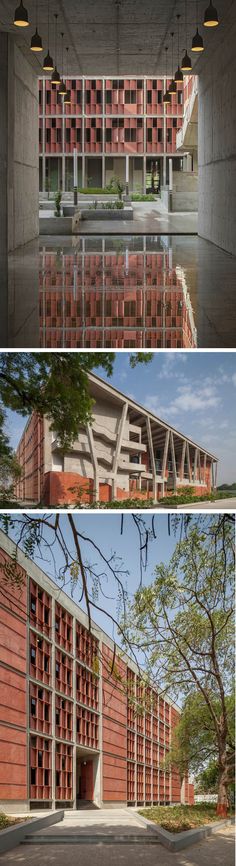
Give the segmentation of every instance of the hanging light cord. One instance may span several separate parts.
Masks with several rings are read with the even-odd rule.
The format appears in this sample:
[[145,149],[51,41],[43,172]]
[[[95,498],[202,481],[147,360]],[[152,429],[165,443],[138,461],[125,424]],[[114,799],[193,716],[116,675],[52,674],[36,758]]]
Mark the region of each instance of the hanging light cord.
[[48,51],[49,49],[49,0],[48,1]]
[[63,42],[64,32],[61,32],[62,42],[62,79],[63,77],[63,72],[64,68],[63,59]]
[[57,70],[57,23],[58,15],[59,14],[55,13],[55,67]]

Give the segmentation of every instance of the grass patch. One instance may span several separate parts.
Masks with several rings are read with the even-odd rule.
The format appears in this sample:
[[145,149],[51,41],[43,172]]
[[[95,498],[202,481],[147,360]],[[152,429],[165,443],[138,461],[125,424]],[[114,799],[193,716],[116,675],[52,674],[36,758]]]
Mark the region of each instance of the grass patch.
[[[139,814],[159,825],[164,829],[173,833],[177,833],[201,827],[201,826],[219,821],[219,817],[216,813],[216,805],[207,803],[199,803],[192,806],[184,805],[169,807],[156,806],[139,810]],[[229,811],[229,818],[233,813]]]
[[78,188],[78,192],[83,194],[86,195],[96,194],[101,195],[113,195],[113,197],[116,193],[117,192],[113,189],[90,187],[86,187],[88,188]]
[[147,201],[152,202],[156,201],[158,197],[157,194],[155,196],[153,193],[141,194],[137,193],[133,193],[132,195],[131,193],[131,201],[138,202],[143,202]]
[[14,818],[10,816],[8,816],[4,813],[0,811],[0,831],[8,828],[14,825],[26,822],[26,821],[31,820],[29,816],[24,817],[20,817]]

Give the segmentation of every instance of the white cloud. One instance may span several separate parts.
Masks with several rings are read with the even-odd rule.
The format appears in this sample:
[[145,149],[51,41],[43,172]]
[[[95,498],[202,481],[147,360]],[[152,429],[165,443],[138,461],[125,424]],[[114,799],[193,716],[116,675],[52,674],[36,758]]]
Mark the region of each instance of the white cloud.
[[234,373],[232,377],[232,381],[235,386],[236,386],[236,373]]
[[200,388],[196,389],[187,385],[180,386],[177,390],[177,397],[172,402],[168,408],[168,414],[173,415],[177,415],[182,412],[200,412],[204,411],[207,412],[211,408],[215,408],[219,406],[221,402],[221,400],[217,393],[217,389],[214,385],[204,384]]
[[167,352],[163,358],[161,370],[157,377],[161,379],[170,377],[173,378],[180,375],[176,370],[176,366],[178,366],[187,362],[187,354],[180,352],[178,353],[172,352],[168,353]]

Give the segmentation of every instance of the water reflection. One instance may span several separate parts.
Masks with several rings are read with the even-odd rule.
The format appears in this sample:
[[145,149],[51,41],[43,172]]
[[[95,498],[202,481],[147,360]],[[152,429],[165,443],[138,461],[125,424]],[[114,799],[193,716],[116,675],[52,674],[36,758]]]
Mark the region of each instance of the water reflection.
[[97,237],[87,236],[63,245],[55,247],[52,239],[40,245],[40,347],[133,348],[192,348],[197,346],[197,333],[185,272],[182,266],[173,262],[172,239],[166,236]]

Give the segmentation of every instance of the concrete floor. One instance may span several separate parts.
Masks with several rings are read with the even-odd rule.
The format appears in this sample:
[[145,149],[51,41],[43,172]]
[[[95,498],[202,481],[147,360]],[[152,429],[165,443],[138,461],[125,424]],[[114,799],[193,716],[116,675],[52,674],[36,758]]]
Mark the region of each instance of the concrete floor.
[[97,866],[111,866],[115,859],[117,866],[152,866],[190,866],[219,866],[234,866],[234,828],[230,827],[222,830],[205,840],[180,853],[170,853],[160,845],[143,846],[139,843],[118,845],[99,842],[96,846],[88,844],[70,845],[21,845],[9,852],[0,855],[0,864],[16,866],[33,866],[64,866],[65,862],[69,862],[71,866],[78,866],[78,862],[86,866],[93,866],[95,860]]
[[[167,213],[160,200],[156,202],[132,202],[134,217],[132,222],[128,221],[119,221],[119,224],[107,220],[102,222],[102,227],[103,231],[109,234],[120,233],[125,235],[131,232],[135,234],[154,234],[158,233],[163,234],[169,233],[190,234],[197,234],[198,228],[198,214],[190,212],[188,213]],[[81,222],[81,234],[91,233],[96,235],[98,231],[98,221],[87,220]]]
[[203,511],[207,510],[216,511],[214,510],[231,511],[236,511],[236,498],[227,498],[225,499],[214,500],[213,502],[203,502],[190,504],[184,506],[184,511],[185,509],[192,510],[199,510]]
[[[192,347],[209,348],[236,348],[236,258],[196,236],[136,236],[130,233],[126,238],[118,235],[108,238],[105,234],[86,238],[76,237],[45,237],[25,245],[9,257],[9,311],[5,331],[6,337],[1,348],[54,347],[82,347],[86,338],[86,348],[93,347],[93,334],[97,327],[95,323],[88,332],[86,320],[80,329],[67,324],[66,315],[56,332],[47,316],[47,303],[55,294],[57,279],[66,263],[66,255],[70,257],[69,269],[74,256],[75,273],[80,264],[82,245],[85,245],[87,256],[102,252],[102,245],[114,254],[124,256],[124,266],[130,259],[131,289],[137,286],[132,256],[132,252],[142,252],[144,243],[149,252],[163,252],[164,247],[168,254],[170,273],[176,268],[176,276],[182,281],[183,303],[187,303],[189,324],[193,339]],[[62,289],[58,290],[57,297],[64,300],[66,293],[79,300],[81,296],[79,277],[75,288],[67,283],[64,293]],[[146,329],[145,324],[136,328],[134,316],[134,324],[130,330],[139,334],[139,348],[146,348]],[[154,338],[160,338],[162,348],[175,348],[173,336],[173,346],[166,343],[165,327],[160,327],[158,335],[154,327]],[[168,268],[165,273],[157,272],[158,282],[168,284]],[[126,347],[129,330],[119,322],[119,332],[122,340],[125,329]],[[100,325],[100,338],[104,346],[104,331]],[[180,348],[187,348],[184,335]],[[119,289],[118,285],[113,287],[114,291]],[[45,252],[48,260],[45,266]],[[155,288],[158,298],[159,288]],[[47,287],[43,289],[46,280]],[[50,255],[53,262],[51,266]]]

